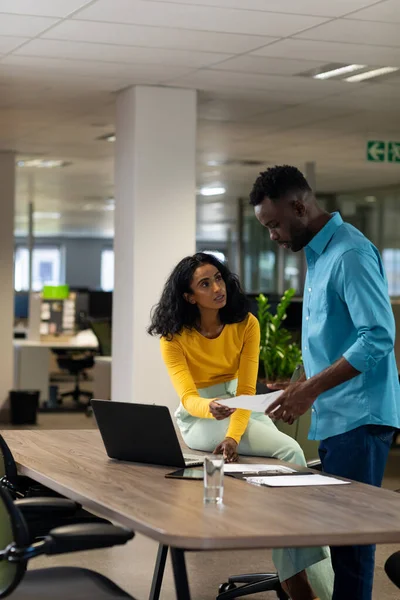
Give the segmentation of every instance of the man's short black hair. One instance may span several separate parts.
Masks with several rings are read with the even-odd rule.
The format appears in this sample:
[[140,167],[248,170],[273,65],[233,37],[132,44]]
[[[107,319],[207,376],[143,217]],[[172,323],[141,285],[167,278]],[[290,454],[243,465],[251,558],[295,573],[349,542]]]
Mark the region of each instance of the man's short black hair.
[[304,176],[296,167],[284,165],[270,168],[260,174],[253,186],[250,196],[250,204],[254,206],[261,204],[266,196],[272,200],[278,200],[289,193],[298,192],[310,192],[312,191],[307,181]]

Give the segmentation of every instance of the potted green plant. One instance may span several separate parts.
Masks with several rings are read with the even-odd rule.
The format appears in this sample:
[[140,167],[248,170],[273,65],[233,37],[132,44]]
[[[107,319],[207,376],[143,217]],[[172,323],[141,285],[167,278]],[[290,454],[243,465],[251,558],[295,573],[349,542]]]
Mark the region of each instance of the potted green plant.
[[283,384],[289,382],[291,377],[297,366],[302,363],[302,357],[299,345],[293,341],[291,333],[286,329],[282,325],[287,315],[287,309],[290,304],[295,293],[295,289],[288,289],[283,295],[277,308],[276,314],[273,314],[267,297],[262,294],[258,296],[257,300],[258,308],[258,318],[260,325],[261,334],[260,351],[260,363],[264,370],[266,383]]

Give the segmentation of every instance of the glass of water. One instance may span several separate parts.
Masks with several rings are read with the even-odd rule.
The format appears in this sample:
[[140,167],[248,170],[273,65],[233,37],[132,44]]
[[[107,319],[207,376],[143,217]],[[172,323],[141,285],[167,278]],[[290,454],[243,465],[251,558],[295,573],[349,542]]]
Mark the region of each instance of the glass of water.
[[212,455],[204,457],[204,504],[221,504],[223,501],[223,489],[224,467],[224,459],[222,455]]

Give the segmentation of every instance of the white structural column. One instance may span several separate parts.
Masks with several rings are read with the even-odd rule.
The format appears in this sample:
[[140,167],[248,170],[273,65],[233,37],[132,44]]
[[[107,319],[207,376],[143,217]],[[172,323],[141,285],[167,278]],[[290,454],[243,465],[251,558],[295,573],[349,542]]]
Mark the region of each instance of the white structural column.
[[117,113],[115,171],[115,276],[113,301],[112,400],[142,403],[166,404],[171,410],[179,404],[161,360],[158,340],[149,336],[146,332],[152,307],[156,304],[168,275],[177,262],[183,257],[195,251],[196,227],[195,157],[196,151],[196,92],[191,90],[142,86],[135,86],[120,92],[117,99]]
[[14,208],[15,186],[15,155],[11,152],[0,152],[0,410],[5,407],[9,392],[13,386],[13,331],[14,309],[13,261],[14,257]]

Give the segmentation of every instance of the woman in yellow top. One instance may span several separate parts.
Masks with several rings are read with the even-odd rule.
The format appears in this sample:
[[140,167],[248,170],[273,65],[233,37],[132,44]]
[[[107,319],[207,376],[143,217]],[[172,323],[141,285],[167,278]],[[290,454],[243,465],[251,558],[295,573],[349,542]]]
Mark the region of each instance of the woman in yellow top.
[[[173,384],[180,398],[180,405],[175,415],[185,443],[192,449],[223,454],[227,461],[237,461],[238,453],[256,456],[273,457],[301,465],[306,465],[303,453],[296,441],[279,431],[269,417],[263,414],[239,409],[229,409],[218,401],[238,395],[254,395],[259,365],[260,328],[257,319],[249,312],[247,299],[236,276],[212,255],[200,253],[184,259],[174,269],[165,286],[160,301],[153,314],[149,334],[160,336],[162,355]],[[274,550],[273,559],[285,591],[295,600],[314,600],[314,588],[322,600],[331,600],[333,588],[333,574],[328,550],[324,548]]]

